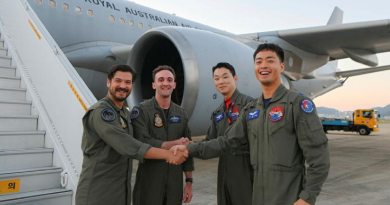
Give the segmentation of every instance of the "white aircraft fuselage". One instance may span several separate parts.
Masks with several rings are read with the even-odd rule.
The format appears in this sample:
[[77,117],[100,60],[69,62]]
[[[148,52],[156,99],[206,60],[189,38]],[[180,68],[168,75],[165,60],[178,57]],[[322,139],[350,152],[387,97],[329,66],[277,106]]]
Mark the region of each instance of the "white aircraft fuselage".
[[[235,67],[239,78],[237,86],[240,91],[254,97],[261,97],[261,87],[254,75],[253,52],[260,43],[275,43],[281,46],[285,51],[285,63],[286,71],[282,77],[282,82],[287,88],[299,91],[311,98],[321,95],[342,85],[344,81],[341,75],[337,75],[337,59],[349,57],[375,65],[375,59],[366,58],[365,48],[348,50],[343,48],[350,48],[354,45],[339,45],[335,39],[327,50],[320,50],[324,45],[304,44],[299,37],[305,35],[302,29],[259,33],[255,34],[237,35],[179,17],[175,15],[162,12],[128,1],[112,0],[34,0],[29,3],[37,15],[88,86],[98,99],[106,95],[107,90],[105,82],[107,69],[114,64],[127,63],[135,68],[139,77],[135,84],[129,101],[131,105],[137,104],[153,96],[155,91],[151,87],[152,80],[151,71],[158,65],[171,65],[177,73],[177,87],[173,95],[172,100],[183,107],[187,112],[190,118],[190,126],[195,127],[194,134],[203,134],[210,123],[209,118],[210,114],[222,101],[222,97],[214,87],[211,68],[219,62],[229,62]],[[342,24],[313,28],[342,32]],[[381,47],[380,53],[390,49]],[[330,46],[337,46],[337,52]],[[355,25],[356,29],[360,29],[360,25]]]

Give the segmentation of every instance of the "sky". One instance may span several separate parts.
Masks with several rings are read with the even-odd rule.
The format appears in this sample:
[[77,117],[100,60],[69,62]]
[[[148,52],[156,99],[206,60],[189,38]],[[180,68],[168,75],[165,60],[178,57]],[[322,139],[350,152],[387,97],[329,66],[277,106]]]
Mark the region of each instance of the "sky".
[[[335,6],[337,6],[344,11],[344,23],[348,23],[379,20],[390,19],[390,14],[388,10],[390,7],[390,1],[384,0],[326,0],[321,1],[305,0],[281,0],[275,1],[253,0],[171,0],[167,1],[155,0],[131,0],[135,3],[168,13],[173,13],[178,16],[223,30],[237,34],[279,30],[317,26],[326,24]],[[359,76],[349,78],[342,88],[338,88],[319,97],[314,100],[317,107],[323,106],[337,109],[343,111],[376,107],[383,107],[390,104],[390,71],[381,72]],[[346,60],[340,60],[338,67],[342,70],[348,70],[368,67],[348,59]],[[390,65],[390,53],[378,54],[379,65]]]

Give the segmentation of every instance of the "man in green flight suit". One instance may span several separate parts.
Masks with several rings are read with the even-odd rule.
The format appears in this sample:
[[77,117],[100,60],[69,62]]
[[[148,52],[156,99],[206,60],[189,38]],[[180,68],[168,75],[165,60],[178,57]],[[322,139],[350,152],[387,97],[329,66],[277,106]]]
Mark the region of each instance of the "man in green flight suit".
[[[169,149],[175,145],[188,144],[191,139],[191,134],[188,125],[188,118],[184,109],[172,102],[171,97],[172,93],[176,86],[174,70],[168,66],[158,66],[153,72],[153,80],[152,87],[156,90],[154,98],[145,101],[138,106],[134,107],[131,113],[131,118],[133,123],[135,136],[141,141],[158,148]],[[179,205],[190,202],[192,197],[192,172],[194,168],[193,158],[189,158],[180,166],[167,164],[162,160],[146,160],[142,163],[140,163],[137,172],[133,196],[133,205]],[[186,177],[186,185],[183,192],[183,171]]]
[[[218,171],[218,176],[217,197],[218,205],[251,205],[253,186],[253,170],[250,163],[249,152],[249,147],[247,143],[233,153],[227,153],[219,158]],[[218,108],[213,112],[211,117],[212,123],[206,135],[206,140],[216,139],[218,136],[222,136],[228,127],[232,125],[238,118],[240,112],[246,104],[250,102],[252,98],[239,92],[236,85],[238,79],[234,67],[228,63],[222,62],[212,68],[214,83],[216,88],[223,96],[224,100]]]
[[142,162],[144,159],[164,159],[169,162],[178,164],[183,162],[188,153],[180,153],[176,158],[173,154],[173,150],[156,149],[133,138],[133,131],[129,112],[125,102],[126,98],[131,94],[132,85],[136,78],[135,70],[126,65],[116,65],[109,69],[107,82],[108,90],[108,95],[90,107],[87,111],[82,120],[84,129],[82,140],[82,148],[84,159],[76,193],[76,205],[131,205],[131,188],[132,158],[137,159]]
[[[274,44],[261,44],[254,53],[255,69],[255,74],[262,86],[263,96],[248,104],[242,111],[238,120],[228,128],[224,136],[213,140],[187,145],[191,156],[201,156],[206,159],[218,156],[226,152],[233,152],[244,144],[249,143],[251,163],[254,171],[253,205],[303,205],[314,204],[328,175],[330,163],[327,139],[318,116],[313,102],[302,94],[286,89],[281,83],[281,75],[284,70],[284,52],[280,47]],[[185,150],[186,147],[178,145],[174,150]]]

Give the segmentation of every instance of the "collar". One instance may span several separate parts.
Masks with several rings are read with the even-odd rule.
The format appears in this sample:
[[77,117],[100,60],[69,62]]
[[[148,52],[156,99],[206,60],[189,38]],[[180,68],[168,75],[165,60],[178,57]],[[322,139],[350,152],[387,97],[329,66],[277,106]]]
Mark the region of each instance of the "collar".
[[[283,84],[280,84],[279,86],[272,97],[269,103],[278,101],[279,100],[283,97],[288,90]],[[263,97],[264,99],[263,94],[261,98],[260,96],[257,101],[257,102],[259,105],[263,105]]]
[[[165,110],[163,108],[159,107],[158,103],[154,95],[151,99],[156,109],[158,109]],[[170,106],[168,109],[169,109],[169,111],[172,106],[172,102],[173,104],[172,100]]]
[[115,110],[116,111],[118,112],[123,109],[124,107],[125,106],[121,107],[123,108],[121,109],[118,107],[116,105],[107,94],[103,99],[104,100],[110,104]]
[[[233,94],[230,98],[230,100],[229,104],[232,104],[230,103],[235,102],[236,104],[234,105],[241,104],[237,102],[236,102],[241,93],[240,93],[238,89],[236,87],[236,89]],[[215,109],[215,112],[219,112],[224,111],[226,107],[225,103],[225,99],[217,109],[216,111]]]

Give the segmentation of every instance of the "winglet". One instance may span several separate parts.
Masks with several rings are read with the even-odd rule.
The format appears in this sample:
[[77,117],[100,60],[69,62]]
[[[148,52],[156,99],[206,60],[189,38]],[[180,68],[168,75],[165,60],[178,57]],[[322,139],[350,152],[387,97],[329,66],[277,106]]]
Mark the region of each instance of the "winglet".
[[329,20],[328,21],[327,25],[342,24],[343,18],[343,12],[340,8],[336,7],[335,7],[331,16]]

